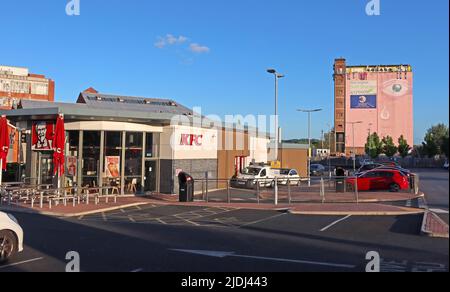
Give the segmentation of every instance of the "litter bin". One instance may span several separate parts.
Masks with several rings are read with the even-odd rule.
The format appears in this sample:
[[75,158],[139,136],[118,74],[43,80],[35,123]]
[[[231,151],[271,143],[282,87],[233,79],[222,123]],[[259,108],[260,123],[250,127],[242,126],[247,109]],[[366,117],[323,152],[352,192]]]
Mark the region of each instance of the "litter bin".
[[344,193],[345,191],[345,170],[342,168],[337,168],[336,171],[336,192],[339,193]]
[[178,177],[179,181],[179,201],[182,202],[193,202],[194,200],[194,184],[195,182],[192,176],[184,172],[181,172]]

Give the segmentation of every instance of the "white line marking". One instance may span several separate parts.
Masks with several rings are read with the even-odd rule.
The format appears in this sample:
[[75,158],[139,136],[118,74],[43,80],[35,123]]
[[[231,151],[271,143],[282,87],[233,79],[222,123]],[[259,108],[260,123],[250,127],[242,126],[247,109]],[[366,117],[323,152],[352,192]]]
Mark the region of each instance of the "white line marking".
[[247,226],[252,225],[263,222],[271,220],[282,216],[288,214],[286,213],[281,213],[283,214],[279,214],[269,217],[265,218],[252,222],[244,224],[239,226],[239,228]]
[[234,252],[207,251],[197,250],[191,250],[173,249],[170,250],[174,251],[193,254],[212,257],[221,258],[231,257],[246,258],[260,260],[274,261],[281,262],[295,263],[311,265],[325,266],[329,267],[344,268],[352,269],[357,266],[352,265],[332,263],[300,260],[277,258],[268,257],[252,256],[235,254]]
[[15,263],[3,266],[0,266],[0,269],[4,269],[10,267],[16,266],[28,263],[39,261],[45,259],[42,257],[38,258],[28,260]]
[[138,273],[143,272],[143,269],[141,268],[133,270],[132,269],[131,273]]
[[345,220],[346,220],[352,216],[353,215],[349,215],[336,221],[327,226],[320,230],[320,232],[323,232],[329,229],[339,223]]
[[136,223],[135,219],[129,216],[128,218],[131,222]]
[[449,211],[441,209],[429,209],[429,211],[430,211],[437,214],[449,214]]

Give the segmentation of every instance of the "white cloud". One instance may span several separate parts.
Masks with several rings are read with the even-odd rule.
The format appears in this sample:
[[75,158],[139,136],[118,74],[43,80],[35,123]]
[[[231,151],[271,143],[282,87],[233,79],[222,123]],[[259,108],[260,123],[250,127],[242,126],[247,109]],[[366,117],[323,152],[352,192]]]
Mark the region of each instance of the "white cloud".
[[210,48],[209,47],[200,45],[196,43],[192,43],[189,48],[191,52],[198,53],[196,54],[208,53],[210,52]]
[[166,46],[170,46],[175,45],[182,44],[188,41],[188,38],[184,36],[175,36],[171,34],[168,34],[164,37],[159,37],[157,41],[158,42],[155,42],[154,46],[160,49],[162,49],[166,47]]

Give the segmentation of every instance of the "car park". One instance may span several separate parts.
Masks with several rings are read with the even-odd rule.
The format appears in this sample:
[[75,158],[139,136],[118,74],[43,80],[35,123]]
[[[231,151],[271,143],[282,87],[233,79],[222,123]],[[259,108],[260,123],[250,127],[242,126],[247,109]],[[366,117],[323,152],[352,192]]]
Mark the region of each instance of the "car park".
[[368,171],[359,175],[351,177],[346,179],[347,189],[355,190],[356,186],[359,191],[373,191],[388,190],[392,192],[398,192],[402,190],[408,190],[410,186],[409,180],[407,176],[399,170],[395,169],[373,169],[375,170]]
[[299,186],[301,182],[301,178],[296,169],[280,169],[279,171],[275,171],[275,176],[277,177],[278,183],[278,184],[283,185],[288,185],[288,181],[290,185],[294,185]]
[[23,231],[19,224],[17,220],[13,215],[0,212],[0,264],[4,263],[14,256],[17,253],[23,251]]

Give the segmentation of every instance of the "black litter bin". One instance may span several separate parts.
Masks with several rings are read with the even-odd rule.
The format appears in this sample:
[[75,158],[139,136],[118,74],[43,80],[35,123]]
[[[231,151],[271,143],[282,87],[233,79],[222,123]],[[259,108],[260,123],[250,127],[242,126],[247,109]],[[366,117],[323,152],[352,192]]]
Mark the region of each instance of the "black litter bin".
[[336,171],[336,192],[339,193],[344,193],[345,191],[345,170],[342,168],[337,168]]
[[192,176],[184,172],[181,172],[178,177],[179,181],[179,201],[182,202],[193,202],[194,200],[194,184],[195,182]]

